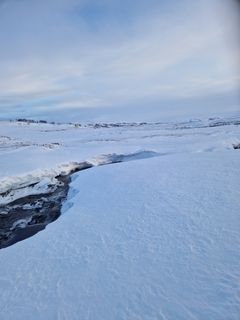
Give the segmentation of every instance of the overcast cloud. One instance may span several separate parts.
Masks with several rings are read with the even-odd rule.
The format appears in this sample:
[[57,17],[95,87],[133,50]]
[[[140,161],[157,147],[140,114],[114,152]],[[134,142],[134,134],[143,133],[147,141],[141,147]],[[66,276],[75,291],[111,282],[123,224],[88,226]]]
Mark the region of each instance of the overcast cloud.
[[[220,0],[181,1],[139,0],[81,0],[2,0],[0,4],[0,68],[1,72],[0,83],[0,111],[3,116],[21,113],[31,114],[59,110],[84,109],[88,108],[108,110],[129,108],[133,110],[149,107],[160,113],[166,108],[175,108],[177,100],[181,106],[183,101],[190,100],[195,101],[209,98],[212,104],[221,104],[222,96],[237,96],[239,85],[239,45],[237,41],[237,20],[236,9],[233,5],[234,1]],[[230,106],[225,98],[225,108],[237,108],[237,101]],[[196,108],[194,102],[192,107]]]

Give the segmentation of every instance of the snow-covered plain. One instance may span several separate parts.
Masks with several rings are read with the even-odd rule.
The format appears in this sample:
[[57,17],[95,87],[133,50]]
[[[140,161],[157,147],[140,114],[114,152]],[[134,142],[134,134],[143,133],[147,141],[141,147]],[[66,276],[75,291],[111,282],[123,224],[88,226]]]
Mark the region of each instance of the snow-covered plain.
[[[63,214],[43,231],[10,247],[0,250],[1,276],[0,318],[6,320],[31,319],[132,319],[204,319],[240,319],[240,181],[239,176],[240,150],[232,148],[240,143],[239,117],[225,119],[192,120],[180,123],[166,123],[116,126],[108,128],[79,127],[74,125],[32,124],[13,122],[0,122],[0,193],[4,194],[0,199],[2,204],[22,196],[39,192],[49,192],[49,184],[53,189],[56,175],[69,172],[86,161],[94,167],[73,174],[68,197],[62,208]],[[32,183],[32,188],[24,188]]]

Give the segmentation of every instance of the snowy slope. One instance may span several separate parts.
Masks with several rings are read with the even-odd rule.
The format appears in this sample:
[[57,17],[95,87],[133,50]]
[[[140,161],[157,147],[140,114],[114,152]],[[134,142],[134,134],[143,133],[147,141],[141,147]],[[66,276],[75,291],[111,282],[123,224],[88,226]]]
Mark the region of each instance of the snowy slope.
[[239,202],[240,188],[238,176],[239,153],[223,154],[209,154],[169,156],[96,168],[76,174],[72,184],[69,202],[73,205],[57,222],[49,225],[47,229],[34,237],[1,251],[1,284],[2,292],[0,316],[4,319],[32,319],[34,313],[34,319],[218,319],[239,319],[240,305],[240,260],[239,249],[240,243]]
[[[9,168],[22,182],[27,176],[30,181],[38,168],[39,178],[44,178],[48,163],[48,175],[59,163],[92,159],[93,165],[110,162],[112,156],[98,157],[102,154],[114,154],[133,153],[137,150],[151,150],[157,153],[147,153],[148,157],[141,153],[120,159],[125,162],[94,167],[74,174],[67,202],[64,204],[62,216],[37,235],[0,251],[1,269],[0,284],[1,288],[0,319],[6,320],[31,319],[95,319],[195,319],[238,320],[240,312],[240,228],[239,211],[240,184],[239,173],[240,151],[233,149],[232,144],[240,141],[239,126],[230,124],[225,126],[195,128],[164,128],[160,126],[137,128],[99,129],[83,128],[73,132],[71,128],[55,134],[64,146],[45,151],[43,147],[31,146],[1,150],[1,175],[5,184],[11,180],[14,186],[14,178],[4,172],[3,168]],[[28,132],[22,134],[21,128],[9,129],[13,124],[6,123],[1,133],[23,142],[27,135],[31,143],[49,143],[51,135],[40,135],[40,126],[21,127]],[[23,157],[31,152],[33,164]]]

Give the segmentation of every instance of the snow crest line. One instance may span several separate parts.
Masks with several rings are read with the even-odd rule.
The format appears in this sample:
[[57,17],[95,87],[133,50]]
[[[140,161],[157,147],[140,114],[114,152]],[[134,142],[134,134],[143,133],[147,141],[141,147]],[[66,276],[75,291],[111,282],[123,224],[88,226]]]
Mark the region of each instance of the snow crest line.
[[136,152],[125,154],[109,154],[97,156],[82,162],[71,162],[67,164],[61,164],[52,169],[47,169],[37,170],[24,175],[8,177],[0,181],[0,207],[8,204],[20,198],[31,195],[50,194],[54,191],[60,183],[58,179],[55,179],[59,176],[66,176],[76,172],[90,168],[94,166],[99,166],[116,163],[143,159],[158,156],[161,154],[153,151],[141,150]]

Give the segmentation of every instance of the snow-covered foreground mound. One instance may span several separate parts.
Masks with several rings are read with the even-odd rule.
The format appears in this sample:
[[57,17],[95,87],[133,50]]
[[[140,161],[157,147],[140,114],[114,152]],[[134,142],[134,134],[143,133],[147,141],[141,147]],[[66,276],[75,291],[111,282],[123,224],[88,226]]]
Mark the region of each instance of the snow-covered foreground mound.
[[[17,127],[13,124],[5,124],[4,131],[6,136],[13,135],[9,141],[16,139],[25,140],[24,135],[30,137],[29,146],[13,147],[4,147],[1,153],[0,163],[12,172],[1,171],[2,185],[5,189],[24,186],[33,178],[41,180],[45,175],[54,182],[53,178],[49,178],[59,163],[89,160],[94,167],[88,170],[78,172],[73,175],[68,198],[63,207],[63,213],[57,221],[35,236],[0,251],[1,267],[0,284],[1,288],[0,319],[8,320],[77,319],[159,319],[193,319],[238,320],[240,312],[240,202],[240,184],[239,173],[240,151],[232,146],[240,141],[239,126],[230,124],[225,126],[184,128],[167,129],[160,126],[133,128],[68,129],[40,135],[41,126],[27,126]],[[49,149],[42,146],[57,140],[60,144],[58,148]],[[135,153],[139,149],[156,151]],[[14,167],[14,159],[19,159],[18,166]],[[103,157],[93,157],[100,154],[109,154]],[[34,145],[37,139],[40,146]],[[44,181],[40,187],[45,188]]]

